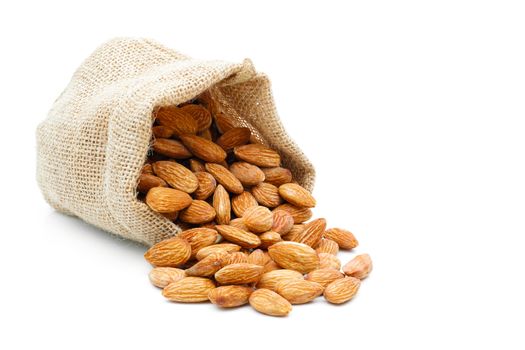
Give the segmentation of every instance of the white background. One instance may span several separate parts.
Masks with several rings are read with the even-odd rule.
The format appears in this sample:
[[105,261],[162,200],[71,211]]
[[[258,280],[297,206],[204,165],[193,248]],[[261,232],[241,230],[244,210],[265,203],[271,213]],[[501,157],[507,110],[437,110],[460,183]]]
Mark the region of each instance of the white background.
[[[85,1],[4,1],[0,6],[1,224],[0,349],[238,348],[405,349],[524,349],[525,123],[525,9],[521,1],[432,1],[264,2],[173,1]],[[166,302],[146,278],[150,268],[142,257],[145,247],[113,237],[78,220],[54,212],[43,200],[35,183],[35,129],[78,66],[99,44],[115,36],[148,37],[194,57],[237,61],[250,56],[257,68],[271,76],[276,103],[285,126],[317,167],[316,215],[326,217],[331,226],[342,226],[354,231],[361,244],[356,252],[370,252],[376,267],[354,300],[341,307],[330,306],[321,299],[312,304],[295,307],[289,317],[281,319],[262,316],[248,307],[223,312],[209,304],[185,305]]]

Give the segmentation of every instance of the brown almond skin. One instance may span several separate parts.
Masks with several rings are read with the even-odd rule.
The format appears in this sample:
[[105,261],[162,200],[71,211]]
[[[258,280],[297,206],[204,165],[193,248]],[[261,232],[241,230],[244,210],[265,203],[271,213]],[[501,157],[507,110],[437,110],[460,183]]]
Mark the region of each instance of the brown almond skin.
[[232,220],[231,220],[229,224],[231,226],[241,229],[245,231],[249,231],[248,227],[244,224],[244,222],[242,218],[237,218]]
[[198,181],[198,186],[193,194],[195,199],[201,200],[205,200],[211,196],[214,192],[216,188],[217,184],[215,178],[210,174],[204,171],[205,172],[196,172],[194,173]]
[[250,192],[245,191],[233,197],[231,201],[231,206],[233,211],[237,217],[242,217],[247,209],[251,207],[257,207],[258,203]]
[[295,237],[301,233],[304,229],[305,224],[294,224],[292,227],[292,228],[287,234],[283,235],[283,239],[286,240],[290,241],[294,241]]
[[268,254],[267,253],[260,249],[256,249],[250,253],[247,260],[248,263],[255,264],[262,266],[264,266],[271,260]]
[[248,255],[244,252],[231,252],[233,253],[228,253],[225,258],[225,260],[223,266],[240,263],[248,263]]
[[187,241],[178,237],[172,237],[156,244],[149,248],[144,255],[145,259],[154,266],[159,267],[177,267],[185,263],[190,259],[191,253],[191,246]]
[[294,183],[288,183],[280,186],[279,187],[278,191],[281,197],[288,202],[296,206],[310,208],[315,207],[316,201],[314,197],[306,189],[299,185]]
[[165,138],[156,138],[153,142],[153,149],[156,153],[170,157],[176,159],[186,159],[192,157],[192,153],[179,141]]
[[273,224],[271,230],[280,234],[280,235],[284,235],[291,231],[293,227],[294,223],[293,217],[288,213],[282,210],[273,211]]
[[160,125],[158,125],[152,127],[152,131],[155,138],[163,138],[167,139],[172,137],[174,132],[173,130],[168,127]]
[[151,164],[150,165],[149,163],[144,165],[141,171],[142,174],[147,174],[154,175],[153,170]]
[[215,121],[217,128],[221,134],[223,134],[228,131],[234,128],[235,128],[235,123],[233,119],[229,116],[221,112],[217,112],[219,113],[214,113],[215,117]]
[[253,283],[258,281],[262,274],[263,267],[258,265],[245,263],[239,263],[235,264],[227,265],[215,273],[215,280],[219,283],[224,285],[231,284],[246,284]]
[[207,256],[213,253],[222,252],[228,252],[226,253],[240,251],[241,247],[239,245],[231,243],[219,243],[221,244],[216,244],[205,247],[199,250],[196,255],[197,260],[201,260]]
[[260,247],[267,249],[269,247],[283,240],[279,234],[279,233],[270,230],[263,233],[258,236],[261,241]]
[[263,182],[265,178],[264,174],[260,168],[252,164],[245,162],[235,162],[230,165],[229,169],[233,174],[243,185],[247,187],[257,185],[262,182]]
[[257,289],[264,288],[269,289],[273,291],[276,291],[278,283],[283,281],[294,280],[298,280],[296,279],[303,280],[303,275],[299,272],[294,270],[286,269],[278,269],[280,270],[275,270],[263,273],[257,284]]
[[184,271],[188,276],[207,277],[213,276],[217,271],[221,269],[224,265],[225,260],[228,254],[224,252],[216,252],[218,253],[213,253],[200,260],[192,266]]
[[295,242],[283,241],[270,246],[268,250],[271,258],[282,267],[286,269],[290,269],[298,271],[304,274],[316,269],[319,268],[319,258],[316,252],[310,247],[304,244]]
[[158,161],[152,164],[154,173],[168,183],[172,188],[177,189],[183,191],[187,193],[193,193],[198,187],[198,179],[189,169],[178,163],[173,161]]
[[204,165],[200,160],[193,158],[189,160],[190,170],[195,173],[198,172],[206,172]]
[[187,223],[196,224],[201,224],[206,223],[211,221],[215,218],[216,214],[215,209],[211,205],[204,201],[200,200],[193,200],[191,204],[187,208],[180,212],[179,216],[179,220]]
[[356,278],[352,277],[344,277],[346,278],[338,279],[332,282],[325,288],[324,295],[325,299],[329,302],[335,304],[341,304],[346,302],[353,298],[358,291],[360,286],[360,280]]
[[193,228],[182,232],[177,236],[186,240],[190,244],[192,252],[192,257],[195,257],[196,253],[201,249],[208,246],[213,245],[216,241],[218,237],[218,232],[214,229],[202,227],[197,228]]
[[147,193],[151,188],[156,187],[167,187],[167,183],[162,179],[154,175],[148,174],[141,174],[139,177],[139,182],[137,186],[138,191],[142,193]]
[[318,283],[309,281],[302,279],[294,279],[290,280],[278,282],[276,288],[276,292],[282,296],[286,299],[292,304],[302,304],[307,303],[311,301],[322,294],[323,294],[324,287]]
[[339,247],[337,243],[331,239],[323,238],[315,248],[317,253],[327,253],[335,255],[337,255],[339,251]]
[[149,275],[149,279],[152,284],[157,287],[162,288],[166,287],[169,283],[175,282],[185,277],[186,277],[185,271],[181,269],[169,267],[155,267],[150,271]]
[[332,228],[325,231],[324,237],[330,239],[334,241],[338,244],[341,249],[352,249],[358,246],[358,241],[350,231],[338,228]]
[[149,190],[146,196],[146,204],[153,210],[160,213],[171,213],[182,210],[189,206],[192,202],[191,197],[185,192],[178,190],[170,188],[162,187],[154,187]]
[[292,174],[289,169],[284,168],[280,167],[273,167],[271,168],[263,168],[261,169],[265,175],[265,181],[274,185],[278,187],[286,183],[292,182]]
[[316,247],[322,239],[324,232],[326,228],[326,220],[323,218],[319,218],[305,224],[303,231],[291,239],[297,242],[306,244],[312,247]]
[[345,276],[344,274],[337,270],[329,268],[325,268],[323,269],[317,269],[312,271],[305,276],[305,280],[306,280],[318,283],[325,287],[332,282],[338,279],[344,278]]
[[279,265],[272,260],[269,261],[269,262],[264,265],[263,269],[263,273],[272,272],[270,271],[278,270],[282,269]]
[[368,254],[362,254],[355,257],[346,264],[343,268],[343,272],[348,276],[355,277],[353,278],[363,279],[367,277],[371,271],[373,266],[372,265],[372,260]]
[[197,125],[197,131],[200,132],[210,127],[212,122],[212,118],[210,113],[207,109],[202,106],[193,104],[190,104],[180,108],[185,112],[192,116],[195,121],[196,121]]
[[165,297],[171,301],[190,303],[208,301],[208,295],[211,290],[215,288],[215,284],[209,278],[195,277],[187,277],[172,283],[165,287],[162,293],[164,297]]
[[216,305],[220,307],[228,308],[241,306],[247,304],[250,296],[254,290],[250,287],[235,285],[230,285],[228,286],[221,286],[214,289],[209,292],[208,297],[211,302]]
[[240,127],[236,127],[230,129],[224,133],[216,141],[217,144],[222,147],[225,151],[229,151],[235,147],[241,146],[246,144],[250,141],[251,133],[250,128]]
[[320,253],[318,254],[320,263],[318,267],[322,269],[325,268],[331,268],[339,271],[341,267],[341,263],[338,257],[332,254],[326,253]]
[[270,230],[273,224],[273,215],[271,211],[267,208],[262,206],[248,208],[244,213],[243,218],[244,223],[252,232],[259,233],[265,232]]
[[252,187],[250,191],[260,205],[265,206],[269,208],[273,208],[278,206],[282,203],[282,199],[279,193],[279,189],[275,186],[268,183],[262,182],[257,185]]
[[195,135],[185,134],[179,136],[183,144],[197,157],[207,162],[218,163],[224,161],[226,157],[226,152],[219,146],[213,142],[204,138]]
[[258,289],[253,292],[250,296],[249,301],[250,305],[256,310],[261,313],[272,316],[287,316],[292,309],[292,305],[284,298],[275,292],[268,289]]
[[184,111],[180,108],[175,106],[166,106],[158,109],[155,116],[157,121],[162,125],[168,127],[173,130],[173,134],[179,136],[183,134],[196,134],[198,130],[198,125],[194,118],[188,113]]
[[219,164],[213,163],[206,163],[205,167],[208,172],[213,175],[217,182],[221,184],[227,191],[236,194],[241,194],[244,190],[242,183],[225,167]]
[[231,205],[229,195],[228,193],[222,185],[218,185],[215,190],[213,197],[213,206],[216,212],[216,222],[221,225],[225,225],[229,224],[231,217]]
[[217,225],[216,228],[219,233],[226,239],[231,242],[239,245],[244,248],[254,248],[258,247],[261,243],[261,239],[253,233],[245,231],[236,227],[228,225]]
[[299,224],[304,222],[308,220],[312,217],[313,214],[310,208],[298,207],[293,205],[289,203],[284,203],[275,208],[274,211],[279,210],[283,210],[287,212],[292,216],[294,220],[294,224]]
[[280,166],[281,159],[278,153],[274,150],[270,148],[263,145],[257,144],[249,144],[244,146],[234,147],[234,153],[236,158],[261,167],[276,167]]

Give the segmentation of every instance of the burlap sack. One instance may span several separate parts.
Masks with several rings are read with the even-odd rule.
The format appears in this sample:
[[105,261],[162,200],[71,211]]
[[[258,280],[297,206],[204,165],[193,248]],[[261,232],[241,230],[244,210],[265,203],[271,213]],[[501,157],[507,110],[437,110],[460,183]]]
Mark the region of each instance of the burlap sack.
[[89,223],[119,236],[150,245],[178,233],[181,229],[170,221],[149,209],[147,205],[137,199],[136,187],[141,169],[145,162],[152,137],[152,111],[159,106],[178,104],[193,98],[209,88],[222,109],[242,125],[250,127],[257,138],[280,152],[284,165],[290,168],[296,180],[311,191],[314,181],[314,168],[284,129],[276,112],[268,78],[256,72],[248,59],[243,64],[193,59],[166,48],[150,40],[119,38],[103,44],[79,67],[68,86],[55,102],[45,121],[40,124],[37,131],[37,180],[45,198],[51,206],[61,212],[76,216]]

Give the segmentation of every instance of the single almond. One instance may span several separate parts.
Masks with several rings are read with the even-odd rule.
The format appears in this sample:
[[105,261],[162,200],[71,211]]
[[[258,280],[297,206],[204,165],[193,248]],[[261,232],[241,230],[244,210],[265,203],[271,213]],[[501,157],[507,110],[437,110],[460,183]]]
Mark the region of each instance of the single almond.
[[237,194],[241,194],[244,190],[243,186],[239,180],[225,167],[219,164],[213,163],[206,163],[205,166],[206,170],[211,174],[212,174],[217,181],[219,183],[229,192]]
[[250,296],[254,290],[250,287],[235,285],[230,285],[228,286],[221,286],[211,290],[208,295],[209,300],[214,304],[220,307],[228,308],[233,307],[241,306],[247,304]]
[[282,239],[279,233],[270,230],[263,233],[259,235],[259,238],[261,242],[260,246],[266,249],[274,244],[279,242],[283,240]]
[[292,182],[292,175],[289,169],[284,168],[280,167],[273,167],[271,168],[262,168],[262,170],[265,175],[265,181],[274,185],[278,187],[284,184]]
[[264,251],[260,249],[255,249],[248,255],[247,262],[249,263],[258,265],[263,266],[265,265],[271,260],[267,252]]
[[368,276],[372,269],[372,262],[370,256],[367,254],[362,254],[355,257],[346,264],[345,264],[343,268],[343,272],[348,276],[354,277],[359,279],[363,279]]
[[198,105],[193,104],[189,104],[181,108],[182,111],[186,112],[193,117],[197,124],[197,131],[200,132],[210,127],[212,122],[212,118],[210,113],[205,107]]
[[211,221],[215,218],[216,214],[215,210],[211,205],[204,201],[200,200],[193,200],[191,204],[187,208],[180,212],[179,217],[181,221],[193,224],[199,224],[206,223]]
[[142,167],[141,174],[148,174],[152,175],[154,174],[153,172],[152,165],[148,163],[149,164],[146,164]]
[[181,269],[169,267],[155,267],[150,271],[149,275],[149,279],[152,284],[157,287],[162,288],[166,287],[169,283],[175,282],[185,277],[186,277],[185,271]]
[[212,276],[219,270],[223,267],[228,253],[224,252],[217,252],[211,254],[200,260],[192,266],[185,270],[187,276],[209,277]]
[[217,144],[222,147],[225,151],[229,151],[235,147],[241,146],[246,144],[250,141],[251,133],[249,128],[241,127],[232,128],[225,132],[216,141]]
[[313,213],[312,213],[311,209],[303,207],[298,207],[293,205],[289,203],[284,203],[275,208],[274,210],[283,210],[287,212],[293,217],[295,225],[304,222],[308,220],[312,217]]
[[156,244],[149,248],[144,255],[145,259],[154,266],[159,267],[176,267],[185,263],[190,259],[191,253],[191,246],[187,241],[178,237],[171,237],[173,238],[166,239]]
[[239,263],[235,264],[227,265],[215,273],[215,280],[219,283],[224,285],[231,284],[247,284],[257,282],[261,276],[263,267],[258,265],[245,263]]
[[296,206],[300,207],[304,207],[308,208],[315,207],[316,203],[315,199],[306,189],[299,185],[295,183],[288,183],[280,186],[278,190],[281,197],[288,202]]
[[281,160],[279,154],[274,150],[263,145],[257,144],[249,144],[233,148],[236,158],[261,167],[279,167]]
[[215,288],[214,282],[207,278],[197,277],[186,277],[178,281],[171,283],[163,289],[162,295],[171,301],[190,303],[197,302],[208,301],[208,295],[211,290]]
[[258,289],[253,292],[250,296],[249,301],[250,305],[256,310],[261,313],[272,316],[287,316],[292,309],[292,305],[284,298],[275,292],[268,289]]
[[250,192],[245,191],[233,197],[231,201],[231,205],[232,209],[236,216],[242,217],[247,209],[253,207],[257,207],[258,203]]
[[283,239],[289,241],[294,241],[295,237],[300,234],[304,230],[305,224],[294,224],[289,232],[282,236]]
[[305,280],[306,280],[318,283],[325,287],[332,282],[338,279],[344,278],[344,274],[337,270],[329,268],[322,269],[317,269],[312,271],[305,276]]
[[229,253],[225,256],[225,260],[223,266],[240,263],[248,263],[248,255],[244,252],[231,252],[233,253]]
[[283,281],[296,280],[303,280],[303,275],[299,272],[294,270],[286,269],[280,269],[271,271],[263,273],[256,286],[258,289],[263,288],[269,289],[273,291],[276,291],[278,283]]
[[199,250],[196,255],[197,260],[201,260],[212,253],[225,252],[229,253],[230,252],[240,251],[241,247],[239,245],[231,243],[219,243],[221,244],[216,244],[205,247]]
[[229,169],[233,174],[243,185],[248,187],[256,185],[264,181],[264,174],[260,168],[256,166],[246,162],[235,162],[230,165]]
[[217,163],[225,160],[226,156],[226,152],[219,146],[213,142],[204,138],[194,135],[188,134],[184,134],[179,136],[183,144],[197,157],[207,162]]
[[163,138],[167,139],[172,137],[174,133],[174,130],[168,127],[162,125],[152,126],[152,131],[155,138]]
[[243,220],[246,226],[253,232],[257,233],[261,233],[270,230],[273,224],[273,215],[271,211],[267,208],[262,206],[248,208],[244,213]]
[[139,181],[137,187],[138,191],[142,193],[147,193],[151,188],[156,187],[167,187],[167,186],[166,182],[162,179],[154,175],[142,173],[139,177]]
[[331,239],[323,238],[318,244],[315,248],[317,253],[327,253],[335,255],[337,255],[339,251],[339,247],[337,243]]
[[331,268],[339,271],[341,267],[341,264],[340,259],[336,256],[332,254],[326,253],[320,253],[318,254],[320,263],[318,267],[322,269],[327,268]]
[[218,185],[215,190],[213,197],[213,206],[216,212],[216,220],[219,225],[225,225],[229,224],[231,217],[231,207],[229,195],[222,185]]
[[325,231],[324,237],[330,239],[334,241],[338,244],[341,249],[352,249],[358,246],[358,242],[354,235],[350,231],[338,228],[332,228]]
[[282,296],[286,299],[292,304],[302,304],[307,303],[319,296],[323,293],[324,287],[320,284],[302,279],[291,279],[293,280],[283,281],[279,282],[276,287],[276,292]]
[[183,209],[189,206],[192,202],[191,197],[185,192],[178,190],[170,188],[160,187],[154,187],[149,190],[146,196],[146,204],[153,210],[160,213],[172,213]]
[[305,224],[304,228],[301,233],[291,239],[297,242],[306,244],[312,247],[316,247],[322,239],[324,232],[326,228],[326,220],[323,218],[319,218]]
[[195,173],[198,172],[205,172],[206,170],[203,163],[199,160],[194,158],[191,158],[189,161],[190,170]]
[[184,111],[180,108],[176,106],[167,106],[159,108],[156,114],[156,119],[160,124],[169,128],[173,130],[173,134],[179,136],[183,134],[196,134],[198,130],[198,125],[194,118],[188,113]]
[[173,161],[158,161],[153,164],[153,169],[156,175],[163,179],[165,181],[172,187],[179,190],[183,191],[187,193],[193,193],[198,187],[198,179],[189,169],[178,163]]
[[287,234],[293,228],[294,222],[293,218],[290,214],[285,211],[281,210],[275,210],[277,211],[273,211],[273,223],[272,228],[271,230],[283,235]]
[[227,240],[231,242],[239,245],[244,248],[254,248],[260,245],[261,241],[259,237],[252,233],[238,228],[233,226],[227,225],[217,225],[216,228],[221,235]]
[[219,132],[223,134],[232,129],[236,127],[234,119],[232,118],[228,115],[221,112],[217,112],[219,113],[214,113],[216,125]]
[[198,181],[198,186],[194,193],[194,199],[205,200],[211,196],[214,192],[216,188],[217,184],[215,179],[212,175],[205,171],[201,172],[200,171],[194,173]]
[[324,296],[327,301],[334,304],[341,304],[346,302],[353,298],[359,289],[360,285],[360,280],[356,278],[352,277],[346,277],[341,279],[338,279],[328,284],[324,291]]
[[251,192],[252,194],[259,204],[267,207],[272,208],[279,206],[282,202],[282,198],[280,197],[278,188],[271,184],[262,182],[257,185],[251,188]]
[[316,252],[309,246],[305,244],[296,242],[282,241],[267,248],[271,258],[282,267],[286,269],[290,269],[298,271],[302,273],[307,273],[315,269],[319,268],[319,258]]
[[153,142],[153,149],[156,153],[170,157],[176,159],[184,159],[192,157],[191,153],[180,141],[164,138],[156,138]]
[[192,253],[192,257],[195,257],[198,251],[203,248],[212,245],[216,242],[218,235],[217,231],[214,229],[202,227],[194,228],[181,232],[178,237],[186,240],[190,244]]

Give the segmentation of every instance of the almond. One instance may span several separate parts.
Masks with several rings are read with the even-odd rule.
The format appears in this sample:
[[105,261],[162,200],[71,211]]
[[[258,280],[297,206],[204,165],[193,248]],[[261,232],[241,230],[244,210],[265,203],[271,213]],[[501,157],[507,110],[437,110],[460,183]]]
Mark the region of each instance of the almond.
[[243,185],[248,187],[256,185],[264,181],[264,174],[260,168],[256,166],[246,162],[235,162],[231,164],[229,169],[233,174]]
[[294,223],[297,224],[304,222],[310,219],[313,215],[311,209],[302,207],[298,207],[288,203],[287,203],[280,205],[276,208],[273,210],[283,210],[290,214],[293,218],[294,219]]
[[279,191],[277,187],[273,185],[268,183],[263,182],[251,188],[251,192],[252,194],[259,204],[267,207],[272,208],[279,206],[283,202],[279,194]]
[[236,216],[242,217],[247,209],[253,207],[259,206],[256,200],[250,192],[244,191],[238,195],[234,196],[231,201],[231,205],[232,209]]
[[190,205],[192,201],[190,196],[185,192],[174,189],[162,187],[154,187],[149,190],[146,196],[146,202],[149,207],[153,210],[160,213],[172,213],[176,211],[182,210]]
[[224,285],[227,284],[247,284],[257,282],[261,276],[263,267],[258,265],[245,263],[239,263],[235,264],[227,265],[215,273],[215,280],[219,283]]
[[330,239],[334,241],[338,244],[341,249],[352,249],[358,246],[358,241],[350,231],[338,228],[332,228],[324,232],[324,237]]
[[241,194],[244,190],[243,186],[239,180],[226,168],[220,164],[212,163],[206,163],[205,167],[208,172],[213,175],[216,180],[228,191],[237,194]]
[[298,235],[294,236],[292,240],[297,242],[306,244],[312,247],[316,247],[321,240],[326,227],[326,220],[322,218],[318,218],[306,224],[305,225],[303,230]]
[[154,266],[159,267],[176,267],[185,263],[190,259],[191,253],[191,246],[187,241],[178,237],[173,237],[162,241],[152,246],[144,255],[145,259]]
[[218,185],[215,190],[213,197],[213,206],[216,212],[216,220],[218,224],[223,225],[227,225],[230,221],[231,215],[231,211],[230,200],[229,195],[222,185]]
[[278,187],[284,184],[292,182],[292,175],[289,169],[284,168],[280,167],[273,167],[271,168],[262,168],[262,170],[265,175],[265,181],[274,185]]
[[250,253],[247,259],[248,264],[249,263],[254,264],[262,266],[266,265],[271,259],[267,253],[260,249],[256,249]]
[[181,110],[187,113],[193,117],[197,124],[197,132],[201,132],[211,126],[212,120],[210,112],[202,106],[193,104],[189,104],[181,108]]
[[238,251],[242,248],[239,245],[231,243],[221,243],[205,247],[199,250],[196,255],[197,260],[201,260],[207,256],[213,253],[224,252],[228,252],[226,253]]
[[286,234],[281,237],[285,240],[291,241],[294,241],[295,237],[300,234],[304,230],[305,224],[295,224],[291,227],[293,228]]
[[272,260],[269,261],[269,262],[264,265],[263,269],[263,273],[272,272],[270,271],[278,270],[282,269],[279,265]]
[[164,288],[169,284],[177,281],[185,277],[186,277],[185,271],[181,269],[169,267],[156,267],[151,270],[149,274],[149,278],[151,283],[155,286],[160,288]]
[[215,217],[216,213],[214,209],[211,205],[204,201],[200,200],[193,200],[189,207],[180,212],[179,218],[181,221],[193,224],[200,224],[212,221]]
[[259,238],[261,242],[260,246],[266,249],[272,245],[278,242],[282,241],[282,239],[279,233],[272,231],[268,231],[259,235]]
[[257,144],[250,144],[242,146],[236,147],[235,146],[234,151],[235,156],[239,159],[258,166],[265,167],[278,167],[280,164],[280,157],[278,153],[270,148],[263,145]]
[[139,181],[137,187],[138,191],[142,193],[147,193],[151,188],[156,187],[167,187],[167,185],[165,181],[157,176],[143,173],[139,177]]
[[299,272],[294,270],[286,269],[280,269],[278,270],[271,271],[263,274],[256,285],[258,289],[263,288],[269,289],[275,291],[279,282],[293,280],[303,280],[303,275]]
[[189,160],[189,164],[191,171],[195,173],[198,172],[205,172],[206,170],[203,163],[197,159],[192,158],[192,159]]
[[150,165],[149,163],[144,165],[141,171],[141,174],[148,174],[153,175],[153,170],[151,164]]
[[230,285],[228,286],[221,286],[214,289],[209,292],[208,297],[211,302],[219,307],[223,307],[227,308],[240,306],[248,303],[250,295],[255,291],[250,287],[234,285]]
[[218,163],[226,159],[226,152],[219,146],[211,141],[201,137],[194,135],[189,134],[179,135],[183,144],[197,157],[207,162]]
[[273,223],[272,228],[271,230],[280,234],[280,235],[284,235],[288,233],[292,228],[294,224],[294,221],[292,216],[286,212],[281,210],[278,210],[273,212]]
[[315,207],[316,203],[315,199],[306,189],[299,185],[295,183],[288,183],[280,186],[278,190],[281,197],[288,202],[296,206],[300,207],[304,207],[308,208]]
[[170,283],[162,292],[163,296],[172,301],[190,303],[197,302],[208,301],[208,295],[211,290],[215,288],[215,284],[209,278],[195,277],[186,277],[176,282]]
[[166,213],[162,213],[161,215],[168,219],[168,220],[173,221],[177,220],[179,213],[180,212],[174,211],[176,212]]
[[344,278],[344,274],[337,270],[329,268],[322,269],[317,269],[312,271],[305,276],[305,280],[306,280],[318,283],[325,287],[332,282],[338,279]]
[[239,245],[244,248],[254,248],[260,245],[261,241],[259,237],[252,233],[238,228],[233,226],[227,225],[217,225],[216,228],[221,235],[229,241]]
[[359,279],[363,279],[368,276],[372,269],[372,262],[370,256],[367,254],[363,254],[355,257],[346,264],[343,268],[343,272],[348,276],[354,277]]
[[261,233],[270,230],[273,224],[273,215],[271,211],[267,208],[262,206],[248,208],[244,213],[243,220],[246,226],[253,232],[257,233]]
[[268,249],[271,258],[282,267],[286,269],[290,269],[298,271],[302,273],[307,273],[315,269],[319,268],[319,258],[316,252],[309,246],[301,243],[284,241],[271,245]]
[[183,134],[196,134],[198,130],[198,125],[194,118],[188,113],[184,111],[180,108],[175,106],[160,107],[156,113],[156,119],[160,124],[169,128],[173,130],[173,134],[179,136]]
[[241,229],[245,231],[249,231],[248,227],[244,224],[244,222],[242,218],[237,218],[232,220],[231,220],[229,224],[231,226]]
[[205,139],[209,141],[213,141],[214,139],[214,135],[211,129],[209,128],[198,133],[197,136],[198,136]]
[[225,265],[225,263],[228,253],[222,252],[216,252],[218,253],[213,253],[200,260],[192,266],[185,271],[187,276],[191,276],[208,277],[212,276]]
[[216,242],[218,235],[217,230],[213,229],[201,227],[199,228],[193,228],[182,232],[177,236],[186,240],[190,244],[192,253],[192,257],[195,257],[196,253],[201,249],[208,246],[212,245]]
[[360,280],[356,278],[350,277],[346,277],[341,279],[338,279],[332,282],[325,288],[324,292],[324,296],[327,301],[334,304],[341,304],[346,302],[353,298],[357,292],[360,286]]
[[215,120],[217,128],[222,134],[234,128],[235,128],[235,123],[234,119],[227,115],[221,112],[217,112],[219,113],[215,113]]
[[197,189],[198,185],[198,180],[196,176],[188,169],[182,165],[176,162],[172,161],[158,161],[153,164],[153,169],[156,175],[165,180],[172,188],[180,190],[189,193],[193,193]]
[[249,301],[250,305],[256,310],[261,313],[272,316],[287,316],[292,309],[292,305],[288,301],[278,294],[270,290],[266,289],[258,289],[253,292],[250,296]]
[[337,243],[331,239],[323,238],[319,243],[315,249],[318,254],[321,253],[328,253],[330,254],[337,255],[339,251],[339,247]]
[[338,257],[332,254],[326,253],[320,253],[318,254],[320,263],[319,266],[320,269],[329,268],[335,269],[336,270],[340,270],[341,266],[341,263]]
[[225,132],[216,141],[217,144],[222,147],[225,151],[229,151],[235,147],[241,146],[246,144],[250,141],[251,133],[249,128],[241,127],[232,128]]
[[240,263],[248,263],[248,256],[246,253],[242,252],[231,252],[233,253],[229,253],[225,256],[225,260],[223,266]]
[[155,138],[163,138],[167,139],[172,137],[174,132],[173,129],[170,128],[162,125],[152,126],[152,131]]
[[206,172],[194,172],[195,175],[198,181],[198,186],[194,193],[194,198],[200,200],[205,200],[214,193],[217,184],[215,178],[210,174]]
[[180,141],[164,138],[156,138],[153,143],[153,150],[158,153],[172,158],[179,159],[184,159],[192,157],[191,153]]
[[292,304],[303,304],[311,301],[323,293],[324,287],[320,284],[302,279],[291,279],[293,280],[283,281],[279,282],[276,287],[276,292],[282,296]]

